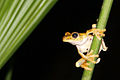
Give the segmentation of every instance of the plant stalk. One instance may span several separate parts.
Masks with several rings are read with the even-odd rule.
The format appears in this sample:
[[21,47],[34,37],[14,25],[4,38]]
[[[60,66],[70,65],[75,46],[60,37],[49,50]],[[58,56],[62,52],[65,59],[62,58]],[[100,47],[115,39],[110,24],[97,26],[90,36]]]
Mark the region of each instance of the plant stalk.
[[[113,0],[103,0],[103,4],[101,10],[98,21],[97,26],[98,29],[105,29],[108,19],[110,12],[112,6]],[[94,64],[90,62],[87,62],[91,64],[87,67],[89,67],[93,70],[92,71],[84,70],[82,77],[82,79],[80,80],[91,80],[95,65],[96,64]],[[101,40],[98,40],[96,36],[94,36],[93,41],[91,47],[90,51],[91,50],[93,50],[93,54],[98,54],[101,43]]]

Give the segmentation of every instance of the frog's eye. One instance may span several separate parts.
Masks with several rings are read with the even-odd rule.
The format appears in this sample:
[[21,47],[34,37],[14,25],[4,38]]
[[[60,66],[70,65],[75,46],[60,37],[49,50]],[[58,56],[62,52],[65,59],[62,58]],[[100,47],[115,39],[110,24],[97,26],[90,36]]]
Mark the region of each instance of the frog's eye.
[[78,33],[73,33],[72,36],[73,38],[77,38],[78,37]]

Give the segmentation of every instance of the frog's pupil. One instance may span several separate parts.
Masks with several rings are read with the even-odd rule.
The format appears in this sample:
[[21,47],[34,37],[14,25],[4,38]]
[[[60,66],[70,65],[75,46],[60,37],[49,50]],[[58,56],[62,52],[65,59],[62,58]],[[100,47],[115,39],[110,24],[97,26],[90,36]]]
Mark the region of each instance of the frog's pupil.
[[76,34],[75,32],[72,36],[73,38],[77,38],[78,36],[77,32]]

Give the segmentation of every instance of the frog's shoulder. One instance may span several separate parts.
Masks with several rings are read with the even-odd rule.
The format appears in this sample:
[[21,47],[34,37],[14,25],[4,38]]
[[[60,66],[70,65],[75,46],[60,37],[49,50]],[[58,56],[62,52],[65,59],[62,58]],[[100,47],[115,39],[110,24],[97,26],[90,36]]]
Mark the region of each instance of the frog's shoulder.
[[93,35],[88,35],[88,39],[90,40],[93,40]]

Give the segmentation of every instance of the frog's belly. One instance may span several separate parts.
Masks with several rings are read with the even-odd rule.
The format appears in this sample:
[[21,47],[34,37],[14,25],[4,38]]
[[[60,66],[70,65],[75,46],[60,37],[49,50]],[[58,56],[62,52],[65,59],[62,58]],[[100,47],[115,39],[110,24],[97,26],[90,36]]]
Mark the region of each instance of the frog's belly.
[[78,45],[76,46],[81,53],[83,53],[88,52],[91,46],[92,40],[88,40],[87,42],[82,45]]
[[84,44],[84,45],[80,47],[80,51],[83,53],[88,52],[91,46],[91,43],[87,44]]

